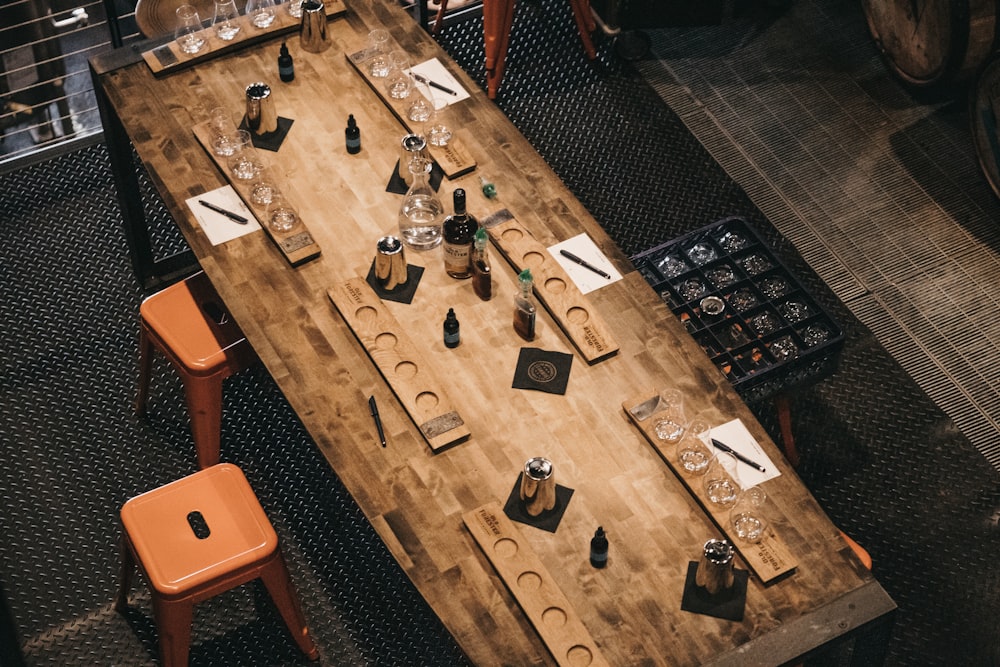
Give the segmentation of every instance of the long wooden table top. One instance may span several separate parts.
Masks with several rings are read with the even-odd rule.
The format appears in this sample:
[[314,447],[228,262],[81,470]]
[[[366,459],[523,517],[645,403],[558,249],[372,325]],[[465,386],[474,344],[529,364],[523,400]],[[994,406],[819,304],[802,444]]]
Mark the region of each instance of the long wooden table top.
[[[504,503],[526,458],[543,455],[554,462],[558,483],[575,491],[555,534],[517,523],[518,534],[534,552],[609,664],[778,664],[893,610],[894,604],[849,549],[755,418],[618,249],[509,121],[405,12],[390,4],[350,3],[348,15],[329,24],[333,47],[321,54],[304,53],[294,35],[287,42],[295,61],[296,80],[282,85],[276,74],[277,40],[156,79],[137,55],[143,45],[92,59],[95,76],[196,256],[307,429],[399,563],[475,664],[555,664],[552,655],[467,528],[463,516],[493,502]],[[407,252],[408,260],[426,268],[413,304],[384,302],[446,386],[471,435],[467,440],[435,454],[328,297],[331,288],[367,274],[379,236],[395,232],[401,196],[385,192],[404,129],[348,62],[371,27],[382,23],[417,62],[437,56],[473,96],[449,110],[450,119],[479,166],[477,172],[443,183],[439,195],[449,205],[454,187],[468,190],[470,211],[481,218],[505,207],[540,241],[549,245],[586,231],[626,277],[587,296],[620,346],[618,354],[589,366],[544,310],[538,315],[538,337],[530,346],[574,355],[567,393],[559,395],[511,388],[521,342],[511,327],[515,273],[493,246],[494,299],[482,303],[466,282],[445,275],[441,251]],[[667,386],[683,390],[690,414],[703,410],[716,424],[740,417],[782,472],[765,484],[773,504],[772,523],[799,564],[790,575],[766,586],[751,577],[743,621],[733,622],[680,610],[687,565],[719,530],[626,415],[621,404],[642,392]],[[244,86],[259,79],[271,83],[278,113],[295,121],[279,153],[264,153],[323,251],[317,259],[293,268],[263,232],[212,247],[183,201],[228,182],[191,132],[218,104],[242,112]],[[597,571],[588,564],[588,542],[599,524],[611,539],[609,566]],[[442,320],[451,306],[461,322],[461,346],[448,350],[442,343]],[[347,155],[343,127],[352,113],[362,131],[362,153]],[[366,402],[376,395],[389,443],[380,447]],[[500,192],[494,201],[481,196],[477,174],[489,176]]]

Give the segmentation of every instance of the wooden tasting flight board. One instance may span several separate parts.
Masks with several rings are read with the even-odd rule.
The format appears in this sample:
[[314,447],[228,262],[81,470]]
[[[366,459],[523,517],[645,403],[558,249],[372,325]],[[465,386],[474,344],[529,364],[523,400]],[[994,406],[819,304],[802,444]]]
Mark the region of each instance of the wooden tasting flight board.
[[517,272],[530,267],[534,280],[534,293],[589,364],[594,364],[617,353],[619,348],[603,319],[558,262],[552,257],[545,246],[541,243],[506,210],[502,209],[481,221],[488,231],[494,243]]
[[298,225],[285,232],[274,231],[267,225],[264,211],[253,203],[250,196],[251,185],[232,178],[225,158],[215,155],[211,145],[208,122],[197,124],[193,129],[195,136],[234,189],[258,218],[265,233],[269,236],[292,266],[298,266],[321,255],[321,250],[301,218]]
[[[434,146],[428,143],[427,149],[446,177],[450,180],[471,172],[476,169],[477,163],[465,146],[459,134],[463,131],[453,121],[450,126],[454,134],[446,146]],[[367,50],[344,54],[355,70],[368,84],[407,130],[411,132],[415,131],[412,123],[407,117],[407,108],[411,100],[410,98],[396,99],[386,94],[384,80],[372,78],[364,64],[367,59]],[[420,94],[415,88],[410,93],[410,97]]]
[[655,412],[647,414],[640,406],[652,404],[658,399],[658,393],[651,391],[623,402],[623,407],[630,420],[637,426],[649,442],[714,522],[727,539],[738,550],[744,561],[762,583],[767,584],[793,571],[799,564],[771,524],[767,527],[766,537],[758,544],[749,544],[735,537],[730,528],[729,516],[730,507],[719,508],[708,500],[701,483],[702,477],[690,477],[678,469],[673,452],[665,449],[677,447],[674,442],[662,447],[655,433]]
[[539,558],[520,534],[513,522],[504,514],[499,504],[495,501],[463,514],[463,521],[485,555],[490,561],[538,633],[558,665],[572,666],[583,665],[594,667],[609,665],[601,653],[592,637],[565,595],[557,586]]
[[434,452],[468,439],[470,432],[433,370],[432,365],[423,358],[405,333],[403,328],[388,310],[372,288],[364,279],[357,277],[328,290],[328,296],[376,365]]
[[[241,29],[233,39],[228,41],[218,38],[211,24],[200,31],[207,44],[198,53],[188,54],[181,51],[174,40],[142,53],[143,58],[155,76],[161,76],[267,40],[279,35],[286,34],[299,29],[301,20],[289,15],[287,3],[283,3],[275,7],[275,18],[271,25],[264,29],[253,26],[246,15],[240,15],[238,19]],[[328,19],[339,17],[347,11],[342,0],[323,0]],[[203,25],[211,20],[212,16],[200,16]]]

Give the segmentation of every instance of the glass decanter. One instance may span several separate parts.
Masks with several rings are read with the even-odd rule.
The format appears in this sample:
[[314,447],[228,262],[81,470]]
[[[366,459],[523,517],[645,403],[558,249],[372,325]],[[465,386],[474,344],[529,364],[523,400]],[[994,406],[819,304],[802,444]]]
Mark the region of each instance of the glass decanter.
[[403,200],[398,216],[400,237],[405,244],[416,250],[426,250],[438,246],[442,241],[442,223],[444,208],[430,184],[429,178],[432,162],[421,157],[415,157],[408,163],[412,183]]

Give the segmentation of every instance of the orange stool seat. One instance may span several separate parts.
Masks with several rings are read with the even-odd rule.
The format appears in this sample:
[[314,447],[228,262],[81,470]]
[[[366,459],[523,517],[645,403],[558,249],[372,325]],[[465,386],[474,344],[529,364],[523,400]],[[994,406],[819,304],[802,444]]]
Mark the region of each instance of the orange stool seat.
[[257,578],[261,579],[301,651],[312,660],[318,659],[319,653],[310,635],[273,528],[242,471],[232,464],[218,464],[128,500],[121,510],[122,533],[121,568],[116,609],[125,610],[133,572],[137,565],[149,583],[162,663],[167,666],[188,664],[194,605]]
[[205,274],[200,272],[145,299],[140,307],[140,368],[136,408],[140,413],[145,411],[152,368],[152,353],[155,348],[165,355],[182,378],[199,467],[204,468],[219,463],[222,413],[222,383],[224,379],[244,369],[256,361],[257,357],[239,327],[226,311],[218,295]]

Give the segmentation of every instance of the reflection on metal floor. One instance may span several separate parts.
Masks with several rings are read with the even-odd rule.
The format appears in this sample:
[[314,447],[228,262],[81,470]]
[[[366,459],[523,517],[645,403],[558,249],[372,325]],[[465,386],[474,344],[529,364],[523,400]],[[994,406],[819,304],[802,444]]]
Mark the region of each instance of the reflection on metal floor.
[[640,67],[643,73],[726,171],[742,186],[775,227],[792,241],[813,268],[991,462],[1000,470],[1000,334],[996,314],[1000,301],[995,285],[1000,271],[1000,206],[977,162],[965,98],[960,94],[930,104],[906,92],[883,64],[868,33],[861,5],[819,0],[792,3],[783,14],[750,13],[740,20],[694,30],[659,30],[652,33],[654,57]]
[[[599,44],[599,61],[586,63],[567,3],[545,0],[519,4],[505,81],[497,102],[629,255],[729,214],[744,214],[845,327],[848,335],[836,376],[795,393],[791,407],[803,461],[799,473],[835,522],[873,553],[876,576],[901,606],[887,660],[890,665],[996,664],[1000,577],[992,559],[1000,544],[1000,484],[995,470],[834,293],[807,264],[635,71],[615,58],[610,40]],[[127,618],[111,611],[117,559],[116,512],[126,497],[191,472],[192,454],[180,384],[163,363],[155,370],[155,403],[147,420],[136,419],[129,407],[134,386],[139,289],[130,273],[105,151],[94,147],[0,178],[0,431],[0,499],[0,588],[9,602],[19,643],[30,665],[154,664],[156,646],[146,595],[137,587]],[[325,665],[463,665],[461,653],[420,598],[338,481],[267,374],[259,368],[227,380],[223,444],[224,458],[243,466],[281,538]],[[266,604],[253,611],[259,592],[251,585],[198,607],[192,665],[304,664]],[[482,32],[471,22],[447,27],[440,41],[482,83]],[[754,410],[775,439],[779,438],[771,404]],[[162,224],[160,247],[175,247],[178,233]],[[837,665],[851,656],[836,650],[816,662]]]

